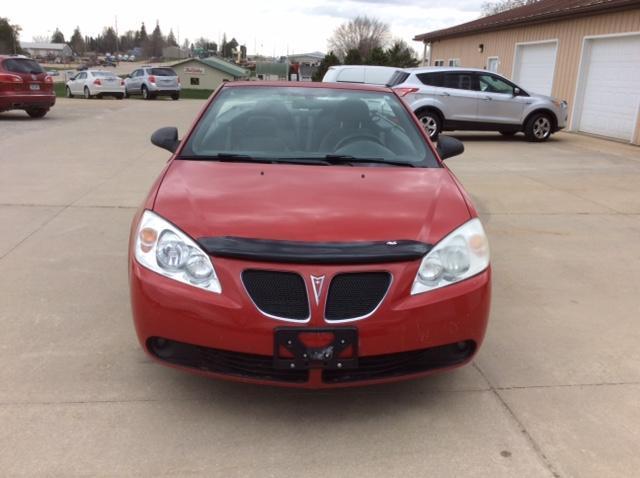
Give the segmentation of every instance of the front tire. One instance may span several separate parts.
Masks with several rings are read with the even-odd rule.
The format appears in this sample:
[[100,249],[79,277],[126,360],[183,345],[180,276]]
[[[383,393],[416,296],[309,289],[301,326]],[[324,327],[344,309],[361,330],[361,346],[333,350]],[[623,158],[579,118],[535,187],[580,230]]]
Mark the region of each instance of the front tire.
[[47,109],[41,108],[37,108],[39,109],[32,109],[26,110],[27,114],[32,118],[41,118],[45,116],[49,110]]
[[91,99],[92,97],[92,96],[88,87],[84,87],[84,98],[87,99]]
[[439,115],[433,111],[428,110],[418,114],[418,118],[426,132],[429,136],[432,141],[435,141],[442,130],[442,121]]
[[115,97],[119,100],[123,100],[125,96],[125,94],[123,93],[118,95]]
[[177,94],[172,94],[171,96],[172,100],[179,100],[180,95],[176,93]]
[[552,121],[549,115],[545,113],[536,113],[528,120],[524,130],[526,139],[532,142],[543,142],[549,139],[552,133]]
[[141,91],[143,99],[147,100],[151,99],[151,96],[147,87],[143,85],[141,89]]
[[71,91],[69,87],[67,85],[65,91],[67,99],[68,98],[73,98],[74,96]]

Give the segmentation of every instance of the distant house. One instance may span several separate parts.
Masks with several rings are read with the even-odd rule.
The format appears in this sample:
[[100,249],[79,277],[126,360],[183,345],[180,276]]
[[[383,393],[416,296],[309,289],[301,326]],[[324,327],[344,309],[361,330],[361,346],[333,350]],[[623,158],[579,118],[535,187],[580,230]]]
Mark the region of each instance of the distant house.
[[212,90],[216,88],[224,81],[229,81],[245,79],[249,78],[249,72],[245,69],[221,59],[213,57],[206,58],[191,58],[183,60],[173,64],[172,66],[179,76],[182,87],[188,89],[203,89]]
[[319,52],[315,52],[300,54],[293,54],[288,56],[287,59],[292,63],[297,63],[311,65],[318,65],[324,58],[326,54]]
[[416,35],[414,40],[424,43],[423,64],[433,66],[458,66],[466,68],[481,68],[507,76],[527,91],[554,96],[569,101],[569,130],[585,132],[640,144],[640,2],[635,0],[541,0],[533,3],[452,27]]
[[32,57],[39,58],[58,58],[63,59],[73,57],[73,50],[67,44],[55,43],[24,42],[23,42],[20,42],[20,47]]

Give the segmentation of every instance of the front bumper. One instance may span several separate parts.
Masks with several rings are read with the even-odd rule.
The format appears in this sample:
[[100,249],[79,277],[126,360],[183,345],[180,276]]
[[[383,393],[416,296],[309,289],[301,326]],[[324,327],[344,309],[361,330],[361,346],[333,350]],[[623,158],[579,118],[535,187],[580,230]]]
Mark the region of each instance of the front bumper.
[[46,92],[32,93],[21,91],[5,91],[0,93],[0,111],[4,111],[18,109],[49,109],[55,104],[56,100],[55,94],[52,92]]
[[[239,381],[307,388],[324,388],[385,382],[411,378],[462,365],[470,361],[482,343],[486,329],[490,305],[491,273],[490,269],[468,280],[434,291],[414,296],[409,293],[419,262],[358,266],[327,266],[253,263],[246,261],[216,258],[214,263],[223,288],[222,294],[216,294],[176,282],[141,267],[134,259],[130,259],[130,281],[133,316],[139,343],[152,358],[165,364],[202,374]],[[366,271],[389,271],[394,279],[385,299],[372,316],[345,324],[325,321],[322,297],[319,305],[311,302],[311,318],[308,322],[297,324],[267,317],[257,310],[245,291],[240,278],[242,270],[259,268],[296,271],[304,278],[325,274],[328,282],[336,273]],[[313,368],[303,373],[284,375],[272,366],[274,351],[274,330],[283,327],[324,328],[356,327],[358,336],[358,368],[347,372]],[[167,356],[167,343],[171,351]]]

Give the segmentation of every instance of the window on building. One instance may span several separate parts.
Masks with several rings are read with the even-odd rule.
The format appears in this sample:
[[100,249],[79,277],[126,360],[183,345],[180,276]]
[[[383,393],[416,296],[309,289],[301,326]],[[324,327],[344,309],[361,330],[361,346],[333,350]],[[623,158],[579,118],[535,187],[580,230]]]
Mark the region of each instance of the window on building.
[[190,85],[195,86],[199,86],[200,84],[200,78],[195,77],[191,77],[190,80]]
[[448,66],[451,67],[459,67],[460,65],[460,59],[449,59],[448,62]]
[[434,61],[434,66],[444,66],[444,61],[443,59],[439,59]]

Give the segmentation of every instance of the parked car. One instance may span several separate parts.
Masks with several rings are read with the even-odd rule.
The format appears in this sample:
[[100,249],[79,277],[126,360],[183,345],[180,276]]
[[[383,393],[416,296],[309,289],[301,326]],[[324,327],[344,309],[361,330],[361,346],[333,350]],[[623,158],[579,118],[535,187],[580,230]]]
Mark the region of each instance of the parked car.
[[153,99],[159,96],[169,96],[174,100],[178,100],[180,96],[181,87],[179,79],[176,72],[172,68],[166,67],[152,67],[148,66],[134,70],[125,80],[125,87],[127,97],[131,95],[141,95],[145,99]]
[[411,107],[432,139],[436,139],[441,131],[465,130],[498,131],[507,137],[523,131],[528,141],[546,141],[552,134],[566,127],[568,112],[567,102],[526,91],[511,81],[497,74],[485,70],[453,67],[424,67],[397,71],[389,83]]
[[173,155],[133,220],[129,253],[130,292],[136,332],[142,348],[157,362],[202,374],[242,381],[311,388],[322,388],[400,380],[468,364],[481,345],[488,320],[491,276],[487,238],[469,197],[442,160],[464,151],[460,141],[442,135],[436,150],[412,112],[393,91],[365,85],[309,83],[226,82],[217,91],[189,131],[179,140],[177,128],[161,128],[150,139]]
[[41,118],[45,116],[50,108],[54,106],[56,99],[53,89],[53,80],[35,60],[23,56],[11,55],[0,55],[0,112],[11,110],[24,110],[31,118]]
[[130,55],[128,59],[129,62],[133,62],[137,60],[136,59],[135,55]]
[[398,68],[381,66],[357,65],[341,65],[329,67],[323,78],[322,82],[356,83],[360,83],[378,85],[386,85]]
[[112,96],[118,99],[123,99],[125,95],[124,88],[124,80],[113,73],[99,70],[85,70],[77,74],[66,82],[66,97],[71,98],[77,95],[81,95],[86,99],[97,97]]

